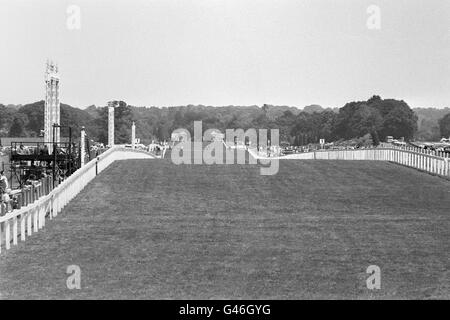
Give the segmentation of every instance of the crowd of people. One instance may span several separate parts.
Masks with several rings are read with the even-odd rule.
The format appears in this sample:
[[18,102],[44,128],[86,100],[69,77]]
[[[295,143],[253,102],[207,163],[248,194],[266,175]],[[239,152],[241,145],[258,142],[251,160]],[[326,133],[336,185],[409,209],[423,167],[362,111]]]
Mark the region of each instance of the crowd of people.
[[[4,170],[0,170],[0,216],[6,214],[6,213],[19,208],[19,204],[18,193],[20,193],[20,189],[12,190],[9,182]],[[24,182],[23,187],[27,188],[28,187],[34,185],[35,187],[39,185],[41,179],[52,174],[45,171],[40,172],[28,172],[27,178]]]
[[[41,154],[48,154],[47,146],[43,145],[38,147],[39,148],[28,147],[21,144],[19,147],[14,150],[9,146],[6,147],[0,146],[0,159],[2,163],[0,174],[0,216],[5,214],[10,211],[18,208],[17,190],[13,190],[12,182],[8,178],[4,166],[5,162],[9,164],[9,159],[12,152],[16,152],[16,154],[23,155],[36,154],[37,151]],[[22,163],[30,165],[30,170],[21,171],[20,175],[26,175],[22,185],[30,185],[38,183],[40,178],[47,176],[48,166],[48,162],[30,161],[25,161]]]

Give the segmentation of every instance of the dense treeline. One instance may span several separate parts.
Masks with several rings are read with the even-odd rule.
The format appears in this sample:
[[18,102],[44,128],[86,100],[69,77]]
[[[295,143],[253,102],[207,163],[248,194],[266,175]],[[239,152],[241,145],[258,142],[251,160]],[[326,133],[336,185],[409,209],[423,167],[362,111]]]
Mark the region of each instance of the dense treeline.
[[439,109],[433,108],[415,108],[414,110],[418,117],[418,131],[416,135],[417,139],[424,141],[435,141],[439,140],[442,136],[448,137],[448,134],[444,134],[444,132],[441,132],[440,120],[450,113],[450,108],[446,108]]
[[[0,104],[0,137],[37,137],[41,135],[41,131],[44,127],[44,101],[43,100],[18,107],[6,106]],[[71,126],[73,131],[74,136],[78,137],[82,126],[87,126],[92,124],[92,117],[85,111],[65,104],[61,104],[61,125],[66,126]],[[64,135],[68,135],[68,130],[63,128],[61,133]]]
[[450,138],[450,113],[449,113],[441,119],[439,121],[440,130],[441,136],[448,138]]
[[[302,110],[293,107],[265,105],[261,106],[239,106],[216,107],[190,105],[177,107],[132,107],[121,101],[115,111],[115,135],[116,143],[126,143],[130,141],[132,120],[136,122],[137,137],[140,137],[142,142],[147,144],[153,140],[169,140],[171,132],[178,128],[185,128],[192,131],[194,120],[203,120],[203,129],[215,128],[224,132],[226,128],[280,128],[280,141],[298,145],[316,142],[321,138],[331,141],[361,137],[370,134],[375,144],[389,135],[398,138],[403,137],[407,140],[413,139],[418,131],[418,118],[414,111],[403,101],[374,96],[366,101],[351,102],[339,109],[324,109],[316,105],[306,107]],[[0,136],[38,136],[43,125],[44,100],[18,107],[0,105]],[[72,126],[74,135],[78,138],[81,127],[85,126],[89,136],[96,141],[107,143],[107,108],[91,106],[84,110],[61,104],[61,124]]]

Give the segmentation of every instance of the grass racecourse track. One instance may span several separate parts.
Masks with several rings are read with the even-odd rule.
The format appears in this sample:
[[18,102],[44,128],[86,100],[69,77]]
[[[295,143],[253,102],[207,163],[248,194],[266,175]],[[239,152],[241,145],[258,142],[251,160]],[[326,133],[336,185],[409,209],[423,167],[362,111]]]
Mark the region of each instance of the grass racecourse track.
[[[47,223],[44,229],[0,256],[0,298],[126,299],[179,298],[183,299],[240,298],[306,299],[315,298],[450,298],[450,181],[390,163],[361,161],[281,160],[279,173],[273,176],[261,176],[258,165],[175,165],[166,160],[137,160],[116,162],[103,172],[72,201],[57,218]],[[381,290],[368,290],[366,286],[366,268],[373,264],[381,267]],[[81,269],[81,290],[69,290],[66,286],[68,265],[78,265]]]

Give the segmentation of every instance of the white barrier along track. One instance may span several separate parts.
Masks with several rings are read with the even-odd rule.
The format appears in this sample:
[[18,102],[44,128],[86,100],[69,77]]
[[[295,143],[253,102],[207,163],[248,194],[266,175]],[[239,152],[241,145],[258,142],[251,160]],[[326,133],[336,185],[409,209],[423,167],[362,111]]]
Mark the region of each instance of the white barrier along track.
[[[48,194],[21,208],[8,213],[0,219],[0,254],[3,244],[8,251],[12,245],[17,245],[19,236],[22,241],[45,226],[46,218],[53,219],[65,206],[72,199],[99,173],[108,167],[113,161],[132,159],[151,159],[155,157],[144,151],[134,150],[117,146],[110,149],[78,170]],[[292,159],[315,160],[360,160],[387,161],[403,165],[430,173],[450,178],[450,158],[443,153],[411,147],[384,147],[370,149],[317,151],[269,158],[259,155],[256,149],[247,149],[251,156],[257,159]]]
[[450,159],[446,153],[411,147],[378,147],[380,148],[348,150],[323,150],[273,157],[266,157],[259,154],[256,149],[248,149],[249,153],[256,159],[287,159],[320,160],[360,160],[383,161],[387,161],[399,164],[441,176],[450,177]]
[[38,199],[26,206],[8,213],[4,216],[0,217],[0,252],[1,254],[3,244],[7,251],[13,245],[17,245],[19,236],[21,241],[25,241],[26,237],[31,235],[45,226],[46,218],[52,219],[57,216],[68,203],[72,199],[99,173],[105,169],[112,163],[119,160],[138,159],[153,159],[154,157],[146,152],[133,149],[128,149],[117,146],[108,150],[79,169],[54,189],[47,195]]

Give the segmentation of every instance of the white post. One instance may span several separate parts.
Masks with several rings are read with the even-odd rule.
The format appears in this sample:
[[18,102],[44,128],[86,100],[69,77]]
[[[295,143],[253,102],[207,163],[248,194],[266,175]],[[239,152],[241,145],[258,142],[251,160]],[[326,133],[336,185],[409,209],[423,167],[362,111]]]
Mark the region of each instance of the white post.
[[444,161],[444,174],[445,176],[449,175],[449,158],[445,158]]
[[441,159],[439,158],[440,156],[440,152],[437,152],[438,158],[436,160],[436,172],[437,174],[441,174]]
[[430,170],[429,170],[432,174],[434,171],[434,158],[430,157]]
[[417,153],[417,149],[416,152],[414,154],[415,159],[414,160],[414,166],[415,168],[419,168],[419,154]]
[[30,236],[32,235],[32,218],[31,211],[28,211],[27,216],[27,235]]
[[5,246],[6,250],[9,250],[10,248],[10,219],[6,220],[4,224],[5,230]]
[[108,108],[108,143],[109,147],[113,147],[114,145],[114,107],[112,103],[109,103]]
[[422,167],[423,165],[423,170],[426,171],[427,171],[427,161],[428,157],[426,156],[426,152],[424,151],[423,155],[422,153],[423,158],[422,163],[423,161]]
[[17,242],[18,234],[18,228],[17,217],[14,217],[13,220],[12,232],[13,234],[13,245],[17,245],[18,241]]
[[33,220],[33,231],[36,232],[38,231],[38,216],[39,212],[37,207],[36,209],[32,210]]
[[421,150],[420,153],[420,169],[423,170],[424,170],[424,157],[423,150]]
[[428,171],[429,165],[429,161],[428,152],[427,150],[424,156],[424,162],[425,160],[424,164],[425,164],[424,166],[424,170],[427,171]]
[[132,142],[131,140],[132,149],[135,149],[135,143],[136,139],[135,130],[136,128],[134,120],[132,123],[132,131],[131,138]]
[[84,166],[85,162],[85,151],[86,153],[85,146],[85,129],[83,126],[81,129],[80,146],[81,167]]
[[426,150],[423,150],[422,157],[423,157],[422,162],[422,166],[424,171],[427,171],[427,161]]
[[21,238],[21,241],[25,241],[26,235],[25,237],[26,230],[25,226],[26,226],[25,224],[26,220],[26,216],[25,214],[21,214],[20,221]]

